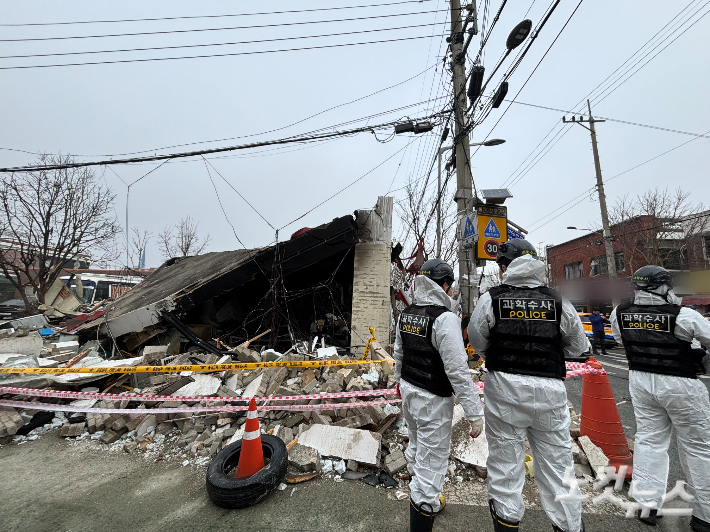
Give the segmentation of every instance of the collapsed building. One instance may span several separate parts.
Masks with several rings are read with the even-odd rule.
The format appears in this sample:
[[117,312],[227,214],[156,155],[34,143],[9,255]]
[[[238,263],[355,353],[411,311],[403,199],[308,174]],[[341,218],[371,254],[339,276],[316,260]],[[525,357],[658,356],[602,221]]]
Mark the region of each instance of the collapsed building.
[[278,351],[313,352],[313,341],[318,340],[318,347],[334,346],[340,354],[362,352],[370,336],[369,327],[375,327],[380,345],[389,345],[390,315],[390,270],[393,198],[380,197],[374,209],[355,212],[355,216],[344,216],[315,228],[305,228],[295,233],[289,240],[259,249],[208,253],[203,255],[170,259],[138,285],[104,309],[85,317],[68,332],[78,335],[80,343],[99,337],[105,339],[104,348],[134,355],[142,346],[170,344],[173,355],[195,347],[218,355],[266,331],[271,331],[258,341]]

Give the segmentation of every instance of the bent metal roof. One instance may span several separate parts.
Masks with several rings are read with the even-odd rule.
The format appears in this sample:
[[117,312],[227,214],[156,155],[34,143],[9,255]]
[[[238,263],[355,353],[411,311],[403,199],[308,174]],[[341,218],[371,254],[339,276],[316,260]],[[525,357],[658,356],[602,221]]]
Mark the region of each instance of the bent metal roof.
[[207,253],[203,255],[169,259],[142,282],[118,299],[103,318],[80,326],[74,332],[80,332],[100,326],[104,332],[116,337],[131,332],[137,332],[162,321],[161,311],[166,310],[186,311],[215,297],[250,283],[259,282],[269,286],[275,258],[280,257],[279,270],[283,276],[298,271],[330,258],[346,255],[357,241],[357,226],[352,216],[345,216],[310,230],[297,237],[279,244],[257,249]]

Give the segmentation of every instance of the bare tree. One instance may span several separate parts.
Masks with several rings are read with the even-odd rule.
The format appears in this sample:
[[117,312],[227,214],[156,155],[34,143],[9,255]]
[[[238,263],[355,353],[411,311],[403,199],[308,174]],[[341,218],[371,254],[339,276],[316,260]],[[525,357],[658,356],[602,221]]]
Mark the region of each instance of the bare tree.
[[211,239],[209,234],[202,238],[198,234],[198,223],[194,221],[188,216],[174,226],[168,226],[158,235],[159,245],[164,258],[182,257],[198,255],[203,253]]
[[[116,257],[115,237],[122,230],[111,210],[115,196],[110,188],[101,183],[91,168],[66,168],[57,170],[40,170],[7,176],[0,187],[0,270],[19,292],[28,309],[35,306],[27,294],[27,288],[33,289],[39,303],[45,303],[45,294],[59,276],[67,261],[82,255],[88,255],[95,261],[111,260]],[[38,155],[38,165],[63,165],[73,162],[71,155]]]
[[612,232],[618,247],[624,249],[624,260],[628,272],[632,272],[643,263],[664,266],[674,269],[685,269],[688,264],[688,246],[693,236],[704,231],[710,222],[710,213],[705,211],[702,203],[694,204],[690,201],[690,193],[679,188],[674,191],[660,190],[656,188],[639,195],[632,199],[626,196],[617,200],[610,212],[610,221],[619,228]]
[[402,233],[399,238],[404,247],[406,253],[410,252],[414,253],[419,243],[423,241],[425,258],[430,258],[436,256],[436,201],[441,200],[442,239],[441,252],[441,258],[451,264],[455,268],[458,261],[458,243],[456,234],[458,221],[456,205],[451,199],[450,187],[452,182],[451,173],[447,172],[443,179],[441,190],[430,180],[410,177],[407,184],[405,197],[395,203],[395,208],[402,223]]
[[149,242],[153,235],[149,231],[145,230],[141,232],[137,227],[133,227],[132,232],[131,241],[128,253],[130,264],[132,269],[139,269],[140,267],[142,257]]

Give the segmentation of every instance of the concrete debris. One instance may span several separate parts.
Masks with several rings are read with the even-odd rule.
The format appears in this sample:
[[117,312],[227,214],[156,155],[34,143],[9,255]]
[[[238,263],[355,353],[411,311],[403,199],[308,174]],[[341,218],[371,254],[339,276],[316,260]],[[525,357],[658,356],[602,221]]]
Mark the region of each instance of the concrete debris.
[[24,424],[21,416],[15,409],[8,407],[0,406],[0,443],[6,443],[12,440],[12,438],[16,433]]
[[322,467],[320,457],[318,452],[315,448],[297,443],[288,451],[289,461],[289,465],[304,473],[311,472],[320,472]]
[[590,466],[596,476],[603,472],[605,467],[609,465],[609,460],[601,449],[591,442],[588,436],[581,436],[578,441],[584,452],[588,460]]
[[384,467],[385,471],[391,475],[393,475],[406,467],[407,463],[406,459],[403,452],[398,450],[386,456],[384,462]]
[[34,335],[19,337],[13,337],[0,339],[0,353],[5,354],[27,355],[32,356],[39,357],[44,346],[44,342],[42,338],[35,333]]
[[379,458],[382,436],[378,433],[357,429],[316,424],[301,433],[298,440],[301,444],[315,448],[322,456],[332,456],[348,460],[354,460],[360,463],[375,466],[379,465]]
[[222,384],[219,378],[204,374],[196,373],[191,376],[194,381],[180,388],[171,394],[175,396],[214,396]]
[[454,407],[454,412],[452,428],[452,433],[451,456],[464,463],[476,467],[481,467],[485,468],[488,456],[488,449],[487,440],[485,434],[485,428],[481,435],[474,440],[469,436],[470,428],[469,423],[465,418],[462,406],[459,404]]

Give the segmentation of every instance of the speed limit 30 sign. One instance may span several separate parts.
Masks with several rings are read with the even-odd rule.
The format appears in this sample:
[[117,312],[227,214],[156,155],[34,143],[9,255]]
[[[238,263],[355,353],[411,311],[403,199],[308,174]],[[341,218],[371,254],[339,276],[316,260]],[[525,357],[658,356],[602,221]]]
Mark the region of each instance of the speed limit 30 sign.
[[497,256],[499,245],[498,241],[491,239],[484,241],[483,250],[485,254],[489,258],[495,259]]

